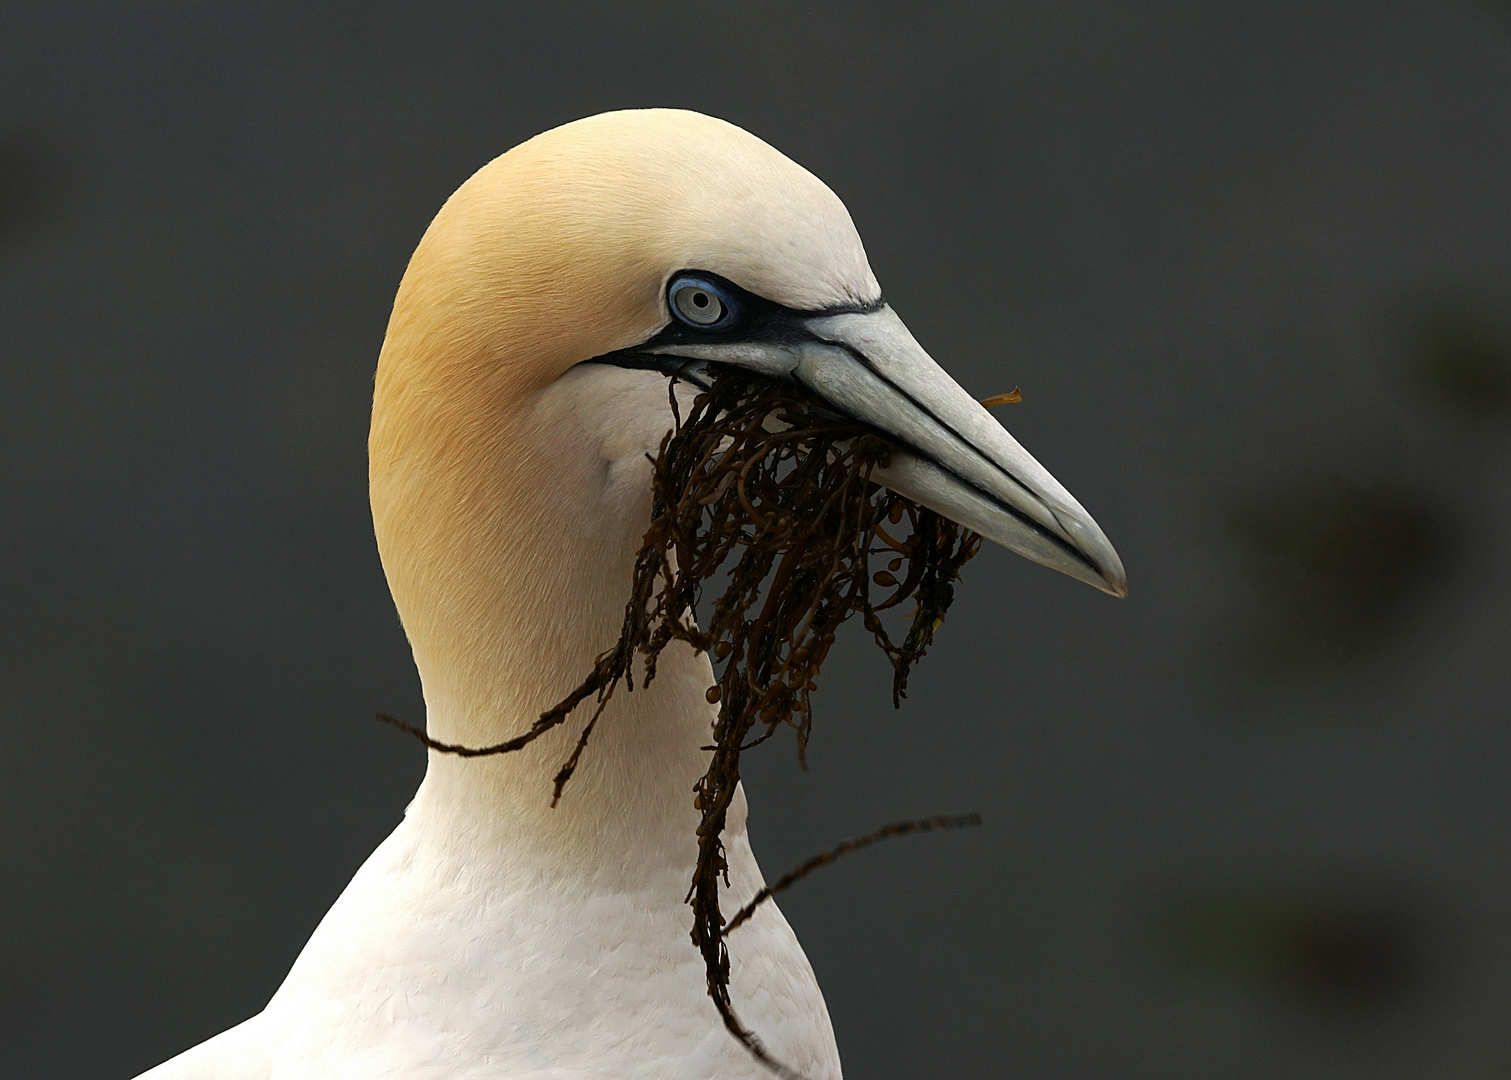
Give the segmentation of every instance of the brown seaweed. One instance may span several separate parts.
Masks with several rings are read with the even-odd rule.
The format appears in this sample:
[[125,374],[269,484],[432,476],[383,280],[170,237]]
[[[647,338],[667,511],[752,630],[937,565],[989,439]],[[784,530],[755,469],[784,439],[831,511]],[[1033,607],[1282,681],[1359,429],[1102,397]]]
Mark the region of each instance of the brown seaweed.
[[[385,716],[435,750],[475,757],[517,750],[558,725],[590,697],[596,704],[573,749],[554,777],[553,806],[560,799],[616,686],[632,686],[635,656],[642,657],[642,686],[654,679],[658,656],[674,640],[709,654],[718,675],[707,700],[718,705],[707,771],[694,787],[699,851],[687,898],[693,910],[692,938],[705,960],[708,993],[728,1030],[772,1070],[785,1077],[799,1076],[774,1058],[736,1015],[730,1003],[727,934],[771,894],[848,851],[903,833],[980,823],[974,816],[897,823],[817,857],[765,890],[727,925],[720,907],[720,886],[728,883],[722,832],[740,777],[740,755],[785,727],[793,729],[801,759],[813,722],[811,695],[840,625],[856,613],[892,665],[894,706],[904,698],[911,667],[923,656],[952,601],[959,570],[979,549],[980,536],[872,481],[894,447],[875,429],[834,412],[796,385],[719,367],[683,417],[673,385],[669,392],[675,423],[653,460],[653,516],[636,561],[620,637],[577,688],[514,738],[490,746],[470,747],[433,741],[420,729]],[[914,607],[899,621],[900,641],[894,639],[883,618],[911,600]],[[717,583],[718,595],[704,608],[704,587]]]

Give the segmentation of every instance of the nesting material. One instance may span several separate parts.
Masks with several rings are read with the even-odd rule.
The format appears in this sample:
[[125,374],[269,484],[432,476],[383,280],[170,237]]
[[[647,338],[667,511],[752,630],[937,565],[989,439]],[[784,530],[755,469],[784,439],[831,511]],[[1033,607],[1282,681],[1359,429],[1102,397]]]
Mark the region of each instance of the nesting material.
[[[796,385],[731,369],[716,369],[684,418],[674,393],[670,394],[675,423],[654,458],[652,520],[636,563],[620,637],[579,686],[520,735],[492,746],[469,747],[437,742],[419,729],[385,717],[439,751],[471,756],[511,752],[556,727],[591,697],[595,706],[554,780],[553,805],[560,799],[612,694],[621,682],[632,690],[635,659],[641,657],[643,686],[655,678],[657,659],[670,642],[682,641],[710,655],[718,678],[706,697],[718,705],[707,771],[694,787],[699,854],[687,896],[693,911],[692,938],[705,960],[708,992],[728,1029],[759,1059],[781,1075],[793,1076],[738,1019],[730,1003],[726,920],[720,908],[720,887],[727,875],[722,832],[740,777],[741,754],[788,726],[803,755],[813,722],[811,695],[840,625],[856,614],[893,667],[893,700],[900,705],[912,666],[923,656],[952,600],[959,571],[979,548],[980,536],[874,483],[871,475],[887,460],[893,446],[873,428],[836,414]],[[768,894],[844,852],[901,833],[977,823],[973,818],[901,823],[818,857],[768,890]]]

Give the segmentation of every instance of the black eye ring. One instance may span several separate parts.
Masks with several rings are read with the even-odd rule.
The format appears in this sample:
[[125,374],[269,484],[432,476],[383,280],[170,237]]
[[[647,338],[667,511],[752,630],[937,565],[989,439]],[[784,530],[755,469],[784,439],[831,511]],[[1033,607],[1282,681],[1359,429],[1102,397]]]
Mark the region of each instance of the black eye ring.
[[738,311],[735,301],[724,288],[704,277],[692,275],[680,275],[672,281],[667,290],[668,307],[678,320],[695,329],[710,331],[723,330],[735,322]]

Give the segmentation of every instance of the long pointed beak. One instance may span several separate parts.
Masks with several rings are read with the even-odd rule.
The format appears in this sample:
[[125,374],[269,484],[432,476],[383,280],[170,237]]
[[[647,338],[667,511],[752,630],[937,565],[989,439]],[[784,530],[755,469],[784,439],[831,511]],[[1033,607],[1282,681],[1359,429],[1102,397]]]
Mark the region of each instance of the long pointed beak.
[[876,311],[813,317],[805,324],[812,337],[788,343],[751,342],[661,346],[656,353],[727,363],[798,381],[835,409],[880,429],[900,444],[889,465],[873,474],[878,482],[1020,554],[1119,597],[1127,595],[1126,575],[1119,557],[1100,528],[1067,490],[925,352],[889,305]]

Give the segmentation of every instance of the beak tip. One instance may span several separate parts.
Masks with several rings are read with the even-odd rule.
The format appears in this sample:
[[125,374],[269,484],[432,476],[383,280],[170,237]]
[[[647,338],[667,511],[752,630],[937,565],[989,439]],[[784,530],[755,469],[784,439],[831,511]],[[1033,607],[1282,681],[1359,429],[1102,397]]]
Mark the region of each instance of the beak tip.
[[1075,575],[1111,596],[1123,600],[1128,594],[1127,576],[1123,563],[1110,541],[1095,522],[1077,504],[1072,512],[1068,507],[1055,515],[1066,528],[1066,533],[1080,550],[1085,573]]
[[1108,594],[1118,599],[1126,599],[1129,590],[1126,572],[1120,559],[1110,544],[1106,544],[1105,558],[1098,560],[1101,579],[1099,586]]
[[1110,564],[1104,563],[1096,566],[1094,570],[1088,567],[1086,573],[1077,575],[1082,580],[1116,599],[1126,599],[1129,590],[1126,575],[1120,563],[1115,561]]

